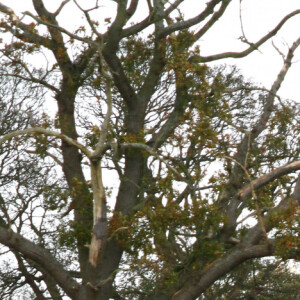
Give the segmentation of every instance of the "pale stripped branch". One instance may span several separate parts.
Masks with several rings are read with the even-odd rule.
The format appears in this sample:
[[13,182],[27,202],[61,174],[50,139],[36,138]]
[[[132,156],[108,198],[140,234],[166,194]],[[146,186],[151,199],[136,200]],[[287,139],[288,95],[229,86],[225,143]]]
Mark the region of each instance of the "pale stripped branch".
[[43,134],[47,136],[53,136],[58,138],[64,141],[70,145],[75,147],[79,149],[89,158],[91,155],[90,151],[83,145],[77,141],[63,134],[50,130],[38,127],[33,127],[35,128],[30,128],[22,130],[14,131],[3,136],[0,140],[0,145],[9,140],[15,137],[24,135],[28,135]]

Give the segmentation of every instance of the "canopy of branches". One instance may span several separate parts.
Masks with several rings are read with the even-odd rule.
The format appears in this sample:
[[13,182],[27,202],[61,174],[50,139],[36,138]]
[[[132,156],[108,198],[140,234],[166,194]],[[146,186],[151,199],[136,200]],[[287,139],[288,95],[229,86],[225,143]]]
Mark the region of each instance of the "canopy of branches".
[[[298,9],[287,15],[257,41],[251,42],[242,35],[245,50],[238,52],[214,53],[204,57],[201,52],[201,39],[227,12],[232,0],[213,0],[195,5],[194,17],[186,18],[182,6],[195,1],[183,0],[140,0],[90,1],[70,0],[58,1],[54,10],[43,0],[28,1],[28,11],[19,14],[1,1],[0,124],[0,237],[2,262],[0,274],[0,299],[13,299],[22,294],[25,299],[159,299],[222,299],[226,296],[236,299],[252,293],[252,287],[258,287],[257,296],[264,297],[263,290],[276,287],[278,278],[265,276],[277,269],[280,260],[299,259],[300,150],[299,146],[300,104],[290,100],[281,99],[277,93],[286,76],[300,42],[300,38],[291,43],[285,51],[277,49],[284,60],[272,87],[267,89],[246,80],[236,67],[208,63],[226,58],[243,58],[274,37],[281,28],[300,13]],[[82,15],[81,23],[70,29],[61,25],[61,20],[73,11]],[[272,296],[278,300],[294,279],[286,273],[287,283]],[[277,257],[276,264],[271,266],[260,259],[269,256]],[[242,283],[237,280],[241,273],[248,276]],[[112,15],[102,15],[106,5]]]

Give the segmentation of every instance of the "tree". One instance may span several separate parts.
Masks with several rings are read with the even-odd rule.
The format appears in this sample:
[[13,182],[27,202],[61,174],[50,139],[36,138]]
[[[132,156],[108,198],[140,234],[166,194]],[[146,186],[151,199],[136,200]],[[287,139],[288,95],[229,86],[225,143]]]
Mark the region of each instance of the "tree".
[[[300,179],[296,173],[300,169],[299,150],[299,104],[281,99],[277,93],[290,67],[300,39],[296,40],[283,57],[283,66],[270,90],[246,81],[235,67],[212,67],[206,63],[230,57],[239,58],[247,56],[273,37],[300,9],[290,13],[257,42],[250,43],[244,35],[245,51],[201,56],[200,38],[212,28],[227,10],[230,0],[210,0],[195,17],[187,20],[181,10],[183,0],[165,1],[159,0],[147,1],[146,16],[140,21],[135,20],[145,4],[137,0],[111,1],[117,15],[98,19],[103,7],[96,2],[95,7],[84,9],[78,1],[63,0],[55,11],[51,12],[41,0],[31,0],[35,11],[19,15],[0,1],[0,10],[3,16],[0,24],[5,42],[1,50],[1,87],[5,92],[1,99],[1,194],[0,242],[4,247],[1,253],[12,260],[1,271],[2,299],[10,298],[27,290],[29,299],[61,299],[65,296],[74,299],[196,299],[221,279],[243,263],[253,259],[276,255],[286,259],[299,259],[299,223]],[[69,7],[81,11],[86,20],[73,32],[61,26],[59,21]],[[47,115],[49,98],[55,99],[58,108],[55,116]],[[32,58],[46,56],[46,63],[35,64]],[[109,177],[109,187],[102,182]]]

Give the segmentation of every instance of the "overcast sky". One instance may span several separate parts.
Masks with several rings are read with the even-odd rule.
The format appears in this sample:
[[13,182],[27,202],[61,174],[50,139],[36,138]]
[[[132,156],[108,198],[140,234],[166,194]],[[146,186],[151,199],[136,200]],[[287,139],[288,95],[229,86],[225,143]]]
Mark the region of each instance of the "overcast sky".
[[[241,6],[242,18],[245,32],[247,39],[251,42],[255,42],[262,36],[268,33],[284,16],[293,11],[300,8],[300,0],[241,0]],[[202,55],[209,55],[227,51],[242,51],[247,46],[238,39],[241,35],[240,19],[239,15],[240,9],[240,0],[233,0],[226,13],[210,31],[203,38],[200,42]],[[216,63],[224,63],[235,64],[242,69],[244,75],[256,82],[265,85],[268,89],[276,77],[282,65],[282,59],[271,44],[271,42],[269,42],[260,48],[260,52],[256,51],[247,58],[222,60]],[[283,97],[290,98],[300,102],[300,50],[298,50],[294,59],[294,63],[279,93]],[[277,47],[286,53],[288,48],[300,34],[300,16],[296,16],[285,25],[273,40]],[[17,12],[21,12],[27,10],[32,10],[31,0],[6,0],[1,2],[13,8]],[[70,25],[80,21],[80,17],[69,5],[64,12],[63,23]],[[187,15],[197,13],[197,6],[205,5],[205,1],[186,0],[185,10]],[[57,8],[61,0],[44,0],[45,4],[49,8],[52,6]],[[87,5],[94,3],[94,0],[81,0],[80,3]],[[101,5],[108,7],[108,3],[114,3],[113,1],[101,0]],[[146,7],[146,0],[143,3]]]

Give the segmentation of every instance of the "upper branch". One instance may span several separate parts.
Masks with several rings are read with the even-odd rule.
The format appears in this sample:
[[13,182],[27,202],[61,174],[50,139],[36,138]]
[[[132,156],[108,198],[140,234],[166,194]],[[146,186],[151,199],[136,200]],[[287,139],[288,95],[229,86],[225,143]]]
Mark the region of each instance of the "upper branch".
[[[138,95],[145,101],[149,100],[154,92],[155,88],[156,87],[162,71],[165,65],[164,57],[165,55],[165,42],[162,40],[160,40],[159,32],[163,26],[163,20],[158,16],[158,20],[155,24],[155,40],[154,44],[153,57],[149,69],[148,73],[144,81],[144,83]],[[163,5],[157,0],[156,9],[163,15]]]
[[[31,13],[29,12],[25,12],[24,15],[27,15],[34,19],[37,23],[42,24],[48,27],[48,28],[52,28],[57,30],[67,35],[71,38],[82,42],[96,46],[97,44],[97,43],[89,39],[81,37],[75,34],[74,34],[62,27],[57,24],[52,24],[47,21],[45,21],[35,16]],[[51,49],[54,47],[49,47],[47,48]],[[47,40],[50,41],[52,40]]]
[[106,37],[107,44],[109,45],[110,50],[114,53],[117,51],[119,42],[121,39],[121,35],[123,26],[126,24],[127,20],[126,8],[128,0],[124,1],[126,0],[122,1],[119,1],[118,4],[117,15],[111,26],[107,32]]
[[250,141],[248,139],[253,140],[259,136],[263,130],[265,130],[267,122],[269,121],[270,116],[273,111],[274,107],[274,103],[276,95],[281,85],[285,78],[287,73],[291,66],[294,53],[300,44],[300,38],[298,38],[293,44],[289,50],[288,54],[280,71],[269,92],[265,103],[263,108],[263,112],[259,119],[251,130],[250,134],[246,134],[243,138],[238,148],[237,154],[236,154],[235,158],[238,162],[243,163],[246,156],[247,150],[248,145]]
[[205,34],[219,19],[224,13],[228,5],[229,5],[230,1],[223,1],[221,6],[218,11],[214,13],[210,19],[199,31],[194,34],[195,39],[197,40]]
[[195,62],[204,63],[226,58],[241,58],[246,56],[256,50],[264,43],[277,34],[277,33],[286,22],[291,18],[296,15],[300,13],[300,10],[295,10],[295,11],[289,14],[282,19],[276,27],[258,41],[255,43],[250,44],[250,46],[245,50],[241,52],[227,52],[219,54],[208,56],[203,56],[195,55],[190,58],[191,62]]
[[[31,43],[40,44],[50,49],[51,41],[47,38],[39,35],[32,30],[32,26],[26,24],[22,22],[20,18],[16,15],[12,9],[0,3],[0,12],[1,12],[8,16],[11,22],[12,23],[5,22],[1,22],[0,27],[1,27],[7,30],[20,39]],[[15,30],[17,29],[21,29],[21,31],[19,30]]]
[[106,146],[105,143],[107,136],[109,128],[109,124],[112,112],[112,100],[111,87],[111,83],[112,79],[110,75],[104,71],[102,73],[105,78],[106,82],[106,86],[107,106],[107,112],[101,127],[100,133],[101,132],[98,144],[96,146],[95,151],[91,154],[91,158],[94,159],[102,156]]
[[232,0],[213,0],[207,4],[207,6],[204,11],[203,10],[200,14],[193,18],[183,21],[175,23],[167,27],[161,31],[160,35],[161,37],[165,37],[170,34],[176,31],[183,30],[189,28],[194,25],[198,24],[204,20],[210,15],[214,13],[214,8],[221,2],[225,3],[223,5],[227,6],[231,1]]
[[68,2],[70,2],[70,0],[66,0],[62,1],[62,2],[57,10],[55,11],[53,15],[55,16],[53,17],[57,17],[60,13],[61,11]]
[[[122,31],[122,38],[130,36],[136,34],[140,32],[149,26],[153,24],[158,21],[157,15],[153,12],[153,8],[151,8],[151,10],[148,16],[142,21],[130,27],[126,28]],[[161,20],[165,18],[171,14],[184,0],[177,0],[166,9],[163,14],[160,15]]]
[[[72,63],[66,48],[63,38],[61,30],[56,29],[51,26],[47,26],[47,28],[51,36],[52,42],[53,44],[52,51],[62,71],[66,70],[66,65],[71,65]],[[56,15],[52,13],[51,13],[46,9],[42,0],[32,0],[33,2],[34,7],[39,16],[39,19],[35,19],[40,23],[44,21],[41,20],[45,20],[48,24],[56,26],[58,26],[58,24],[56,20]]]
[[18,18],[12,9],[6,6],[1,3],[0,4],[0,11],[4,13],[9,16],[11,20],[16,21],[18,20]]
[[126,11],[127,20],[129,20],[133,15],[136,11],[139,0],[131,0],[131,2],[127,10]]
[[126,15],[126,9],[127,1],[119,1],[118,4],[117,16],[111,26],[107,32],[103,37],[104,46],[103,47],[102,52],[106,62],[109,67],[115,83],[124,100],[129,107],[134,107],[136,100],[136,94],[127,77],[122,67],[122,65],[116,53],[118,49],[120,40],[122,39],[122,27],[126,24],[127,20]]
[[151,139],[147,144],[154,148],[154,149],[158,149],[167,139],[174,131],[180,123],[186,107],[188,103],[191,99],[183,87],[178,87],[177,85],[176,92],[176,97],[173,109],[164,125],[162,126],[158,132],[153,134]]
[[252,130],[251,133],[252,136],[255,137],[259,135],[265,127],[273,108],[273,104],[274,102],[275,96],[280,88],[286,76],[286,75],[292,64],[292,60],[294,56],[295,50],[299,47],[300,43],[300,36],[293,44],[290,49],[289,48],[288,54],[285,60],[282,68],[279,73],[270,90],[262,116]]

